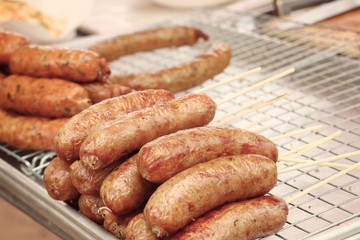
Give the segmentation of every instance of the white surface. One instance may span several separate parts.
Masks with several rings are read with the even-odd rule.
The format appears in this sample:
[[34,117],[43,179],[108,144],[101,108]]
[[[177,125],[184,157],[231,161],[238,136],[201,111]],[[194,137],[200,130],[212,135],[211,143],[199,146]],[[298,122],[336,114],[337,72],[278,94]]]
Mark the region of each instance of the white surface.
[[153,2],[158,4],[161,6],[163,6],[173,8],[178,8],[182,9],[193,8],[210,7],[228,3],[235,1],[233,0],[170,0],[172,1],[166,0],[152,0]]

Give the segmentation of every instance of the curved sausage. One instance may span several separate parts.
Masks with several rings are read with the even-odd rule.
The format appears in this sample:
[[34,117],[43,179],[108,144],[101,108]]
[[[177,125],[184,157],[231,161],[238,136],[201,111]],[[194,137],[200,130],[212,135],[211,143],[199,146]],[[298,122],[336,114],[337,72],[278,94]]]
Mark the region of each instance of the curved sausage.
[[206,126],[204,127],[194,128],[180,131],[159,138],[144,145],[139,151],[137,164],[140,172],[143,177],[151,182],[160,183],[164,182],[171,177],[185,169],[202,162],[223,156],[246,154],[257,154],[265,156],[275,161],[277,160],[278,152],[275,144],[266,138],[255,133],[235,128],[223,128]]
[[0,81],[0,106],[6,109],[14,111],[23,114],[53,118],[70,117],[89,107],[92,103],[86,90],[78,84],[60,79],[34,78],[26,76],[15,75],[11,75]]
[[92,130],[86,138],[80,148],[80,160],[87,166],[92,169],[100,169],[123,157],[124,156],[139,149],[145,144],[161,136],[175,132],[179,130],[206,125],[213,119],[216,109],[216,105],[211,98],[204,94],[190,94],[162,104],[156,105],[130,113],[114,121],[108,122]]
[[90,129],[96,125],[112,120],[127,113],[159,103],[160,103],[174,99],[174,95],[168,91],[164,90],[148,90],[146,91],[142,91],[130,93],[126,95],[105,100],[91,106],[87,109],[69,119],[69,120],[57,133],[54,140],[55,149],[58,156],[63,160],[72,162],[79,159],[79,148],[90,131]]
[[266,194],[276,185],[277,179],[277,170],[275,162],[263,156],[249,154],[251,155],[242,155],[230,156],[219,158],[206,162],[198,164],[179,173],[162,184],[157,189],[149,199],[144,209],[144,214],[146,219],[152,227],[152,231],[159,237],[166,236],[176,232],[201,215],[225,203],[247,199]]
[[94,104],[102,101],[103,100],[111,98],[121,96],[135,91],[137,91],[129,87],[118,84],[111,83],[105,82],[95,82],[93,83],[86,83],[81,85],[83,86],[88,93],[92,103]]
[[91,220],[98,224],[102,224],[104,220],[103,216],[102,215],[99,210],[100,208],[104,206],[104,205],[99,195],[91,195],[81,194],[78,201],[78,205],[80,213],[87,217]]
[[204,53],[197,56],[189,62],[161,70],[157,72],[133,74],[121,76],[122,75],[114,75],[109,78],[110,82],[121,84],[137,90],[148,89],[166,89],[173,92],[177,92],[191,88],[209,79],[222,72],[230,64],[231,52],[230,47],[224,43],[218,43],[210,46]]
[[33,45],[22,47],[12,54],[9,62],[9,66],[11,73],[15,74],[33,76],[33,77],[56,78],[60,78],[77,82],[82,82],[105,81],[110,74],[110,70],[105,59],[100,57],[94,52],[88,50],[74,49],[58,48],[47,46],[38,46]]
[[12,32],[1,30],[0,33],[0,47],[1,45],[0,52],[0,64],[8,64],[11,56],[15,51],[24,46],[30,43],[28,37],[24,36],[24,35]]
[[136,159],[137,155],[135,155],[129,159],[121,164],[109,174],[103,182],[100,191],[100,195],[105,204],[113,213],[118,214],[126,214],[133,211],[141,206],[150,196],[156,189],[157,185],[153,184],[142,178],[137,168],[136,163]]
[[22,149],[35,150],[54,150],[53,140],[57,131],[68,119],[64,118],[58,119],[50,119],[38,117],[23,116],[8,112],[4,110],[0,109],[0,142],[6,143],[14,147]]
[[77,199],[80,194],[73,185],[70,178],[70,164],[63,161],[57,157],[53,158],[45,169],[43,177],[43,181],[46,189],[50,197],[56,200],[64,200],[62,201],[68,200]]
[[220,208],[209,212],[202,217],[196,220],[183,229],[172,238],[172,240],[197,240],[214,239],[231,240],[236,239],[253,240],[274,234],[280,230],[286,222],[288,213],[288,207],[284,200],[273,196],[262,196],[253,199],[227,204]]
[[146,221],[142,212],[131,219],[128,224],[126,230],[126,240],[155,240],[159,239],[156,236],[152,231],[150,226]]
[[114,60],[122,56],[132,54],[141,51],[147,51],[155,49],[175,46],[190,45],[194,44],[201,38],[207,41],[208,37],[204,32],[196,28],[188,26],[172,26],[168,27],[161,27],[154,29],[140,31],[133,33],[120,35],[115,37],[98,42],[88,48],[89,49],[96,52],[101,56],[110,61]]

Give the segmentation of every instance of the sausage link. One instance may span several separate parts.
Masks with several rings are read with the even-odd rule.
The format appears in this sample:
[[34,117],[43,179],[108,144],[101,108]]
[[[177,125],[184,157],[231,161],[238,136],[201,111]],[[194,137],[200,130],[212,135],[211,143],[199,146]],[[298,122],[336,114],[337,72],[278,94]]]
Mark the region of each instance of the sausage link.
[[28,44],[29,44],[29,39],[25,36],[20,34],[2,30],[0,32],[0,47],[1,45],[0,52],[0,65],[3,64],[8,64],[11,56],[15,51],[24,46]]
[[159,237],[165,236],[174,233],[182,228],[194,219],[211,210],[228,202],[247,199],[266,194],[276,185],[277,179],[277,170],[275,162],[263,156],[262,155],[243,155],[229,156],[215,159],[204,163],[200,163],[179,173],[158,187],[148,201],[144,209],[144,216],[151,226],[154,233]]
[[255,133],[244,130],[233,128],[222,128],[206,126],[181,131],[161,137],[144,145],[139,151],[137,164],[140,172],[143,177],[151,182],[160,183],[164,182],[171,177],[185,169],[195,165],[199,163],[223,156],[246,154],[257,154],[265,156],[275,161],[277,160],[278,152],[275,144],[266,138]]
[[230,47],[224,43],[218,43],[210,46],[205,53],[199,55],[189,62],[161,70],[157,72],[149,73],[144,73],[125,75],[124,76],[118,75],[111,76],[109,79],[110,82],[121,84],[138,90],[147,89],[166,89],[173,92],[177,92],[191,88],[209,79],[222,72],[230,64],[231,52]]
[[262,196],[253,199],[227,204],[220,208],[209,212],[202,217],[196,220],[183,229],[172,238],[172,240],[197,240],[214,239],[231,240],[235,239],[248,240],[253,240],[275,234],[277,232],[281,229],[286,222],[288,211],[288,207],[284,200],[273,196]]
[[91,195],[81,194],[79,198],[78,203],[80,213],[87,217],[91,220],[98,224],[103,224],[104,219],[102,215],[99,210],[101,207],[105,207],[99,195]]
[[150,196],[156,189],[157,185],[153,184],[142,178],[137,168],[136,163],[136,159],[137,155],[135,155],[120,165],[114,170],[109,174],[103,182],[100,191],[100,195],[105,204],[113,213],[118,214],[126,214],[133,211],[141,206]]
[[188,26],[171,26],[169,27],[163,27],[127,34],[120,35],[96,43],[88,48],[89,49],[96,52],[101,56],[110,61],[114,60],[122,56],[132,54],[141,51],[147,51],[155,49],[175,46],[190,45],[194,44],[201,38],[207,41],[208,37],[204,32],[196,28]]
[[73,185],[70,178],[70,164],[63,161],[57,157],[53,158],[45,169],[43,177],[43,181],[46,189],[50,197],[56,200],[60,200],[64,201],[67,200],[78,199],[79,193]]
[[6,109],[14,111],[23,114],[53,118],[70,117],[89,107],[92,103],[86,90],[78,84],[60,79],[34,78],[26,76],[12,75],[0,80],[0,106]]
[[56,133],[61,126],[65,124],[68,119],[64,118],[58,119],[50,119],[38,117],[22,116],[0,109],[0,142],[6,143],[14,147],[22,149],[35,150],[54,150],[53,141]]
[[139,149],[145,144],[161,136],[175,132],[179,130],[207,125],[213,119],[216,109],[216,105],[211,98],[204,94],[190,94],[174,100],[130,113],[114,121],[108,122],[92,130],[82,144],[80,150],[80,160],[88,167],[94,169],[99,169],[105,167],[126,155]]
[[10,71],[14,74],[26,75],[35,77],[54,78],[60,78],[77,82],[105,81],[110,74],[110,70],[105,59],[100,57],[94,52],[88,50],[76,49],[56,48],[48,46],[31,46],[22,47],[12,54],[9,63]]
[[111,83],[105,82],[96,82],[92,83],[86,83],[81,85],[86,89],[88,93],[91,100],[94,104],[102,101],[103,100],[110,98],[121,96],[135,91],[135,90],[129,87],[118,84]]
[[168,91],[164,90],[149,90],[145,91],[141,91],[132,93],[122,96],[105,100],[91,106],[87,109],[69,119],[69,121],[60,128],[55,137],[54,142],[56,152],[59,157],[63,160],[72,162],[79,159],[79,150],[81,145],[88,134],[91,128],[98,124],[100,124],[110,120],[113,120],[120,116],[130,112],[156,104],[174,99],[174,95]]
[[155,240],[159,239],[156,236],[152,231],[150,226],[146,221],[142,212],[131,219],[128,224],[126,230],[126,240]]

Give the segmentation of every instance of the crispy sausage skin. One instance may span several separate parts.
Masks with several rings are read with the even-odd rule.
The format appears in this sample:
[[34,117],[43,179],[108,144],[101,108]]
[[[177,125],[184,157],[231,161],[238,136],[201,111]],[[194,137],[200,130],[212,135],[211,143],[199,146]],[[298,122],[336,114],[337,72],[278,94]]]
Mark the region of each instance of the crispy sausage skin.
[[62,201],[68,200],[77,199],[80,194],[73,185],[70,178],[70,164],[63,161],[57,157],[53,158],[45,169],[43,177],[43,181],[46,189],[48,193],[53,199],[58,200],[64,200]]
[[223,205],[224,203],[247,199],[266,194],[276,185],[277,179],[277,170],[275,162],[263,156],[259,155],[250,154],[248,155],[239,155],[222,157],[206,162],[198,164],[179,173],[159,186],[149,199],[144,209],[144,214],[146,219],[152,227],[152,231],[159,237],[165,236],[174,233],[182,228],[194,219],[214,208]]
[[223,156],[246,154],[257,154],[265,156],[275,161],[277,160],[278,152],[275,144],[266,138],[255,133],[235,128],[223,128],[207,126],[183,130],[159,138],[144,145],[139,151],[137,165],[142,176],[149,181],[157,183],[161,183],[183,170],[199,163]]
[[115,36],[115,37],[98,42],[88,48],[89,49],[96,52],[101,56],[110,61],[114,60],[122,56],[132,54],[141,51],[147,51],[160,48],[195,44],[200,39],[208,40],[208,36],[203,32],[196,28],[188,26],[172,26],[168,27],[163,27],[127,34]]
[[104,206],[104,205],[99,195],[91,195],[81,194],[78,201],[79,210],[82,214],[98,224],[103,224],[104,219],[99,209]]
[[107,166],[118,159],[141,148],[145,144],[161,136],[175,132],[179,130],[207,125],[213,118],[216,111],[216,105],[211,98],[204,94],[190,94],[165,103],[156,105],[130,113],[114,121],[108,122],[92,130],[86,138],[80,148],[80,160],[88,167],[94,169],[100,169]]
[[84,87],[88,93],[91,100],[94,104],[102,101],[109,98],[121,96],[137,90],[135,90],[129,87],[118,84],[105,82],[96,82],[92,83],[88,83],[82,84],[82,87]]
[[21,116],[17,114],[11,113],[4,110],[0,109],[0,142],[9,144],[14,147],[22,149],[35,150],[54,150],[53,141],[56,133],[61,126],[65,124],[68,119],[64,118],[51,120],[46,118],[25,116]]
[[128,224],[126,230],[126,240],[156,240],[158,239],[154,233],[152,231],[150,226],[146,221],[142,212],[131,219]]
[[191,88],[209,79],[222,72],[229,65],[231,56],[231,49],[226,43],[217,43],[210,46],[206,52],[197,56],[189,62],[161,70],[157,72],[125,75],[124,76],[118,75],[111,76],[109,79],[110,82],[121,84],[137,90],[148,89],[166,89],[173,92],[177,92]]
[[206,214],[202,217],[196,220],[183,229],[172,238],[172,240],[197,240],[214,239],[231,240],[235,239],[248,240],[253,240],[274,234],[280,230],[286,222],[288,211],[288,207],[284,200],[273,196],[262,196],[253,199],[231,203],[223,206]]
[[92,103],[86,90],[78,84],[60,79],[35,78],[26,76],[15,75],[11,75],[0,81],[0,106],[6,109],[14,111],[22,114],[52,118],[70,117],[89,107]]
[[118,214],[126,214],[133,211],[141,206],[150,196],[156,189],[157,185],[153,184],[142,178],[137,168],[136,163],[136,159],[137,155],[135,155],[129,159],[121,164],[106,177],[102,184],[100,191],[100,195],[105,204],[113,213]]
[[29,39],[25,36],[20,34],[2,30],[0,32],[0,47],[1,45],[0,52],[0,65],[3,64],[8,64],[9,62],[10,57],[15,51],[24,46],[28,44],[29,44]]
[[57,48],[48,46],[39,46],[32,45],[28,46],[22,47],[12,54],[9,62],[9,66],[11,73],[15,74],[33,76],[33,77],[56,78],[60,78],[78,82],[82,82],[105,81],[110,74],[110,70],[105,59],[100,57],[94,52],[88,50],[76,49]]
[[79,159],[79,150],[81,145],[88,134],[91,128],[98,124],[115,119],[120,116],[133,111],[167,101],[171,100],[175,98],[171,92],[164,90],[148,90],[146,91],[140,91],[127,94],[123,96],[108,99],[93,105],[87,109],[69,119],[69,121],[60,128],[55,137],[54,142],[56,153],[63,160],[72,162]]

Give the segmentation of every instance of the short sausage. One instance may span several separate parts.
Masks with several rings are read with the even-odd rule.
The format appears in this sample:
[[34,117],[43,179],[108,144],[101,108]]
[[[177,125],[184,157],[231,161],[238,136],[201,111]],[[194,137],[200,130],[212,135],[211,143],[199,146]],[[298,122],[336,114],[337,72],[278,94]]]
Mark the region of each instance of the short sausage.
[[150,226],[146,221],[142,212],[131,219],[128,224],[126,230],[126,240],[156,240],[158,239],[154,233],[152,231]]
[[99,210],[100,208],[104,206],[104,205],[99,195],[91,195],[81,194],[79,198],[78,203],[80,213],[87,217],[91,220],[98,224],[102,224],[104,220],[102,215]]
[[118,84],[105,82],[95,82],[93,83],[86,83],[81,85],[83,86],[88,93],[91,100],[94,104],[106,99],[121,96],[137,90],[135,90],[129,87]]
[[8,31],[1,30],[0,33],[0,47],[1,45],[0,52],[0,65],[3,64],[8,64],[10,59],[10,57],[15,51],[24,46],[28,44],[29,44],[29,38],[24,35]]

